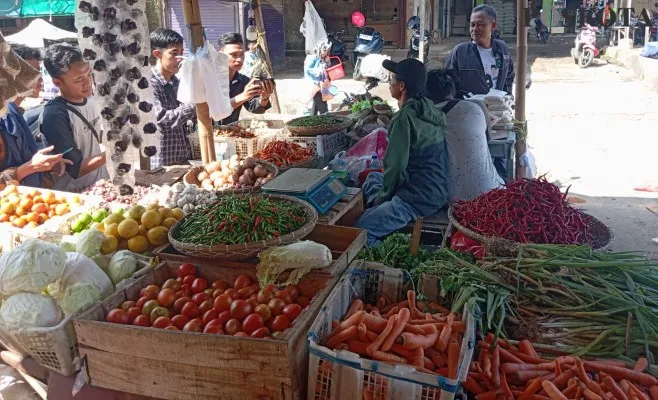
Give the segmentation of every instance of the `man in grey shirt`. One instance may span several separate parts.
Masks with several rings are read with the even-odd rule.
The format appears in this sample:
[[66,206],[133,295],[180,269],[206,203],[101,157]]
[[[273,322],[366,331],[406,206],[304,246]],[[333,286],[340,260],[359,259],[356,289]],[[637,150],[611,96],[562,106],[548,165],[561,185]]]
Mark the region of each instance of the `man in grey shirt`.
[[93,97],[92,70],[88,63],[84,60],[79,48],[68,44],[56,44],[47,49],[43,64],[62,94],[46,104],[40,119],[40,130],[49,145],[54,145],[56,154],[61,154],[72,163],[66,167],[66,174],[56,179],[53,190],[78,191],[87,187],[99,180],[108,178],[109,174],[105,166],[106,162],[105,151],[101,148],[102,132],[99,112]]

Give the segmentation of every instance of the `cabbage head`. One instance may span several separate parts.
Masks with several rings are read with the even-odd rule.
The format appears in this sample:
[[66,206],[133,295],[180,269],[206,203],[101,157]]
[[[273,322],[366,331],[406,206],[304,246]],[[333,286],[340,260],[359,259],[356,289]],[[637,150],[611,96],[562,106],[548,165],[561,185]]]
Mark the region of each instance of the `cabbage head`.
[[108,269],[108,274],[111,280],[115,285],[123,280],[131,277],[137,269],[137,261],[133,253],[127,250],[123,250],[116,252],[112,257]]
[[76,250],[76,246],[74,243],[68,242],[63,242],[59,245],[62,250],[66,252],[75,252]]
[[75,315],[88,305],[96,301],[100,301],[103,298],[100,291],[97,286],[92,283],[83,283],[79,282],[67,287],[63,297],[58,301],[61,308],[65,315],[70,316]]
[[93,261],[107,274],[108,269],[110,260],[111,260],[111,256],[107,255],[100,254],[90,258]]
[[108,276],[89,258],[79,253],[67,252],[67,264],[60,278],[47,287],[47,293],[56,299],[61,302],[68,288],[73,285],[78,283],[95,285],[103,299],[112,294],[114,290],[112,283]]
[[100,254],[101,245],[105,237],[104,233],[95,229],[88,229],[81,233],[76,244],[76,251],[88,257],[92,257]]
[[4,302],[0,308],[0,324],[10,330],[44,327],[51,327],[55,326],[61,322],[63,318],[62,311],[53,298],[45,295],[28,293],[19,293],[10,297]]
[[0,254],[0,295],[6,297],[22,292],[39,294],[48,285],[54,282],[62,273],[67,263],[66,253],[57,245],[36,239],[28,239],[19,246],[9,251]]

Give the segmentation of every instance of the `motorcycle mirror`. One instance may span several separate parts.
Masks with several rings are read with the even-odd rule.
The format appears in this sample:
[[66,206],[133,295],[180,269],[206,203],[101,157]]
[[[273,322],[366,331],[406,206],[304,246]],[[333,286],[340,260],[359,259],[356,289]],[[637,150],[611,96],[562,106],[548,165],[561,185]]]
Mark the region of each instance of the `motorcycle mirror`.
[[540,14],[543,13],[543,9],[540,9]]
[[407,29],[417,29],[420,25],[420,19],[418,16],[414,16],[410,18],[407,23]]

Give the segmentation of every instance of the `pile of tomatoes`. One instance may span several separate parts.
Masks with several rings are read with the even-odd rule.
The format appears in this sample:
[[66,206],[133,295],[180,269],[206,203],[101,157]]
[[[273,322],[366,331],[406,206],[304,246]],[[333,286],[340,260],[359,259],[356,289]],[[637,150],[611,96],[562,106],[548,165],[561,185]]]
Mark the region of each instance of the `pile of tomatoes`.
[[182,264],[178,269],[178,278],[168,279],[161,287],[150,285],[140,290],[140,298],[136,301],[125,301],[119,308],[111,310],[107,316],[107,322],[172,330],[178,330],[257,338],[279,337],[295,320],[309,303],[311,298],[301,295],[298,287],[294,285],[289,286],[282,290],[273,285],[262,288],[247,275],[239,275],[231,285],[227,282],[219,280],[210,283],[205,279],[197,276],[195,267],[190,264]]

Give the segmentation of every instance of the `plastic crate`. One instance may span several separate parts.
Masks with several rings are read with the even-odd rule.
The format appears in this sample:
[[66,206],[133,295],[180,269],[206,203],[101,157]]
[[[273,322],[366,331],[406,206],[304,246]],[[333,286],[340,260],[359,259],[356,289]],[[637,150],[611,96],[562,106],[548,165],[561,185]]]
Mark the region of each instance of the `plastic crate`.
[[457,379],[450,379],[436,375],[418,372],[413,367],[405,365],[392,365],[363,358],[356,354],[345,350],[333,351],[319,344],[330,334],[332,320],[341,319],[354,299],[360,298],[366,303],[375,304],[380,294],[397,301],[403,298],[403,270],[388,268],[381,264],[366,262],[358,262],[342,277],[326,300],[310,329],[308,336],[309,356],[309,366],[307,400],[336,400],[349,398],[358,399],[364,398],[422,400],[452,400],[460,385],[466,378],[472,357],[475,343],[475,323],[472,315],[466,307],[462,316],[466,321],[466,330],[462,342]]
[[319,157],[332,156],[339,152],[347,149],[349,143],[349,139],[344,130],[342,131],[327,135],[320,135],[313,137],[286,136],[281,140],[289,140],[301,144],[303,143],[311,147],[315,150]]
[[187,136],[191,147],[192,156],[192,160],[200,160],[202,159],[200,147],[200,142],[199,137],[197,132],[192,132],[194,133],[191,133]]
[[[285,122],[280,119],[256,118],[250,118],[248,119],[242,119],[233,123],[238,125],[253,132],[257,136],[265,135],[269,135],[273,134],[278,135],[282,134],[285,128]],[[266,127],[262,126],[266,124]]]
[[277,134],[273,133],[269,133],[254,137],[255,138],[244,138],[214,137],[214,142],[217,159],[227,159],[236,154],[241,158],[252,157],[262,150],[268,142],[277,138]]

